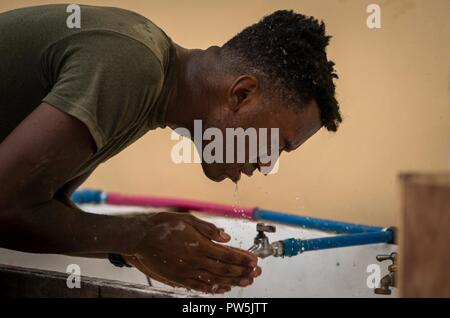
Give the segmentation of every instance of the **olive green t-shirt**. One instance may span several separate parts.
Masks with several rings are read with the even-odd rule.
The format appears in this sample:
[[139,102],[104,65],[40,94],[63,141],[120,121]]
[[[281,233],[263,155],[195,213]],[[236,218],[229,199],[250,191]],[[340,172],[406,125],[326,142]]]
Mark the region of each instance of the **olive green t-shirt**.
[[151,129],[164,126],[165,113],[168,97],[173,86],[173,64],[175,49],[171,39],[153,23],[139,14],[118,8],[87,6],[80,6],[80,28],[69,28],[66,23],[73,11],[66,12],[68,5],[46,5],[0,13],[0,142],[4,140],[13,129],[43,101],[78,119],[87,126],[97,146],[95,155],[80,168],[74,177],[93,170],[96,166],[118,153]]

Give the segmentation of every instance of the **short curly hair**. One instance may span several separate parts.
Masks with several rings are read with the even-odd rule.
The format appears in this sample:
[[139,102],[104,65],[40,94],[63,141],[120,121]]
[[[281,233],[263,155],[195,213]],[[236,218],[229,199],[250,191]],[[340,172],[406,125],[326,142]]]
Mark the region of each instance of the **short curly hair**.
[[271,86],[277,83],[281,86],[282,94],[304,105],[314,99],[319,106],[322,124],[330,131],[336,131],[342,120],[339,108],[339,104],[335,97],[335,88],[334,79],[338,77],[335,71],[333,62],[327,59],[326,48],[329,43],[331,36],[326,35],[323,21],[319,22],[316,18],[296,13],[291,10],[280,10],[266,16],[257,23],[248,27],[229,40],[222,48],[231,60],[239,61],[239,67],[262,72],[271,82]]

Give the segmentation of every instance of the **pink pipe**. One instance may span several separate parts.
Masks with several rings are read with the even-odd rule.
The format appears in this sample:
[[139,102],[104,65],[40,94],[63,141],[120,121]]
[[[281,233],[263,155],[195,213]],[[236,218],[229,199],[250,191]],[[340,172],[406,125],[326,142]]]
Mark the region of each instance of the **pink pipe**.
[[229,205],[225,205],[192,200],[156,197],[148,196],[139,196],[125,195],[114,193],[108,193],[106,201],[109,204],[118,205],[141,206],[175,208],[181,211],[193,211],[235,218],[242,218],[254,220],[253,215],[255,208],[250,208],[234,207]]

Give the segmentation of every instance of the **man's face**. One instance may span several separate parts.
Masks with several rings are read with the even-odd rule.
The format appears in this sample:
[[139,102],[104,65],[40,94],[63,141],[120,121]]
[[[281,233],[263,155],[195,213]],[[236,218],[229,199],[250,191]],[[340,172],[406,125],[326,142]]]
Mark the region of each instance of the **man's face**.
[[[272,169],[282,151],[293,151],[301,145],[321,128],[320,111],[314,100],[300,110],[287,107],[286,105],[268,105],[261,101],[261,95],[248,99],[244,107],[240,107],[236,110],[228,107],[218,107],[216,112],[212,113],[206,121],[204,129],[211,127],[216,127],[222,132],[223,140],[223,163],[214,162],[209,164],[203,161],[202,167],[206,176],[210,179],[218,182],[228,178],[235,182],[239,180],[242,173],[251,176],[256,168],[266,174]],[[226,132],[231,129],[240,128],[246,131],[253,130],[253,137],[256,131],[257,142],[253,141],[253,146],[249,137],[244,137],[245,142],[239,147],[236,137]],[[204,141],[202,152],[207,146],[210,141]],[[276,138],[276,129],[278,129],[278,138]],[[267,133],[264,135],[264,127]]]

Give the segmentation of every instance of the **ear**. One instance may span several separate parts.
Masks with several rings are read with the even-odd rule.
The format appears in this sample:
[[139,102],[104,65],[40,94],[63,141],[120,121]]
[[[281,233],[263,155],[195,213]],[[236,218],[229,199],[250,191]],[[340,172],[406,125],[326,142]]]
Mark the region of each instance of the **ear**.
[[259,90],[259,81],[254,76],[250,75],[241,75],[235,79],[230,88],[228,93],[228,97],[230,108],[234,111],[236,111],[244,105],[249,102],[249,100],[257,94]]

